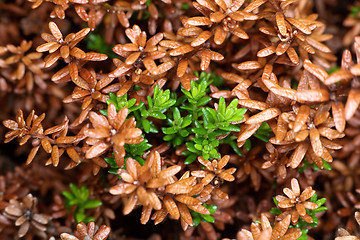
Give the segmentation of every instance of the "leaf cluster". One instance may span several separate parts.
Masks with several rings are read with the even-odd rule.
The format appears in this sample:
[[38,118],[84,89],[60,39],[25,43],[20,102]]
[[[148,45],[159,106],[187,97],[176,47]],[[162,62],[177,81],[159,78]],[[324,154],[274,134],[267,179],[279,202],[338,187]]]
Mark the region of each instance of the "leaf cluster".
[[[143,129],[145,133],[158,133],[159,131],[154,123],[154,119],[165,120],[167,127],[162,127],[161,130],[164,135],[163,140],[175,147],[185,144],[187,149],[183,154],[187,157],[184,163],[189,164],[195,161],[198,156],[202,156],[205,159],[213,159],[221,157],[218,151],[219,145],[223,143],[229,144],[237,154],[242,155],[234,140],[235,136],[228,135],[232,132],[240,132],[239,122],[242,120],[246,110],[245,108],[238,108],[238,100],[234,99],[227,105],[225,99],[221,97],[218,103],[213,107],[209,107],[208,105],[212,98],[206,94],[210,92],[209,85],[215,82],[219,87],[222,83],[222,78],[214,74],[208,74],[202,71],[199,76],[199,80],[191,82],[191,87],[189,91],[183,88],[181,90],[184,95],[178,98],[168,89],[164,91],[159,88],[159,86],[155,86],[153,96],[147,96],[147,104],[141,102],[137,104],[135,99],[128,100],[126,94],[118,98],[113,92],[109,96],[108,104],[113,103],[118,111],[125,106],[129,109],[129,117],[134,116],[136,120],[138,128]],[[152,146],[148,142],[137,144],[128,144],[125,148],[128,155],[140,161],[139,156]],[[262,137],[267,136],[267,129],[265,125],[260,131],[258,135]],[[101,110],[102,114],[107,115],[106,110]],[[114,162],[108,159],[106,161],[110,164]]]
[[[315,209],[306,209],[306,213],[313,219],[313,223],[309,223],[303,220],[300,215],[298,223],[294,225],[290,225],[289,229],[294,227],[299,228],[302,232],[302,234],[298,240],[304,240],[308,239],[307,232],[308,234],[309,228],[314,228],[318,227],[319,221],[319,219],[315,216],[317,213],[326,211],[328,208],[324,206],[322,206],[326,203],[326,198],[322,198],[318,199],[318,197],[316,193],[310,198],[310,200],[309,201],[317,204],[319,208]],[[269,212],[277,216],[283,213],[279,208],[275,207],[273,207]],[[274,196],[273,200],[276,206],[277,204],[278,206],[278,202]]]
[[179,106],[172,109],[172,114],[168,116],[167,123],[169,127],[161,129],[165,135],[163,139],[174,146],[178,146],[185,143],[187,150],[182,154],[187,156],[185,163],[189,164],[195,161],[198,156],[202,156],[205,160],[210,159],[219,158],[218,147],[222,142],[220,139],[224,139],[223,142],[233,142],[231,145],[237,154],[241,154],[234,141],[227,136],[232,132],[240,132],[239,123],[243,119],[246,109],[237,109],[238,99],[231,100],[230,104],[226,105],[225,99],[221,97],[215,107],[209,107],[207,106],[212,98],[206,95],[210,91],[209,86],[214,80],[221,78],[213,74],[208,74],[201,71],[198,81],[192,81],[191,86],[189,91],[183,88],[181,90],[184,95],[177,100]]
[[214,217],[210,216],[215,213],[218,207],[215,205],[209,205],[205,203],[202,205],[209,210],[210,214],[204,214],[198,213],[192,210],[190,210],[190,212],[193,217],[193,227],[199,226],[200,222],[205,222],[214,223],[215,221]]
[[[95,217],[88,216],[84,213],[86,209],[96,208],[102,205],[102,201],[95,199],[89,199],[90,192],[88,188],[85,186],[81,186],[80,188],[76,187],[76,185],[72,183],[70,183],[69,188],[70,186],[70,191],[63,191],[62,193],[65,198],[65,206],[69,211],[72,210],[73,216],[74,216],[77,223],[82,222],[87,223],[91,221],[95,221]],[[74,211],[73,208],[74,206],[76,206]]]

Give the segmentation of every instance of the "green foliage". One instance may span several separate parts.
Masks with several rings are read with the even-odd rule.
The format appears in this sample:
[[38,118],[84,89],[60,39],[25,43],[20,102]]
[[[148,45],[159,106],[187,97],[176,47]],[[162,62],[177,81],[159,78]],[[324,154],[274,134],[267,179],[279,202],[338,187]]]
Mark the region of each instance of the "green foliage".
[[151,3],[151,0],[147,0],[145,3],[145,4],[148,8]]
[[[202,71],[200,74],[194,73],[199,77],[199,81],[192,81],[191,86],[189,91],[183,88],[181,90],[185,95],[176,100],[176,106],[171,109],[172,113],[167,116],[167,123],[170,127],[162,128],[162,130],[165,135],[163,139],[175,147],[185,143],[188,150],[182,153],[187,157],[184,164],[189,164],[195,161],[198,156],[202,156],[205,159],[210,159],[219,158],[218,145],[225,143],[229,144],[237,154],[241,155],[240,149],[238,148],[234,137],[228,136],[220,141],[220,136],[226,136],[232,131],[237,132],[241,130],[236,122],[241,121],[246,111],[244,108],[240,109],[237,108],[238,103],[237,99],[232,100],[229,105],[226,105],[225,99],[221,97],[218,104],[217,109],[206,106],[212,98],[206,95],[210,90],[209,85],[216,81],[221,84],[222,79],[214,74],[208,74]],[[191,136],[189,140],[189,135]]]
[[299,82],[297,80],[293,79],[292,78],[291,84],[291,88],[295,90],[297,90]]
[[176,103],[176,99],[173,98],[173,96],[170,96],[170,90],[168,89],[164,91],[160,89],[157,84],[154,89],[154,93],[152,97],[147,96],[147,100],[148,106],[142,105],[139,110],[134,113],[134,114],[137,121],[138,127],[142,128],[146,133],[158,133],[158,131],[153,123],[150,120],[146,119],[150,117],[158,119],[166,119],[166,115],[164,113],[172,106]]
[[[192,81],[189,92],[183,88],[181,90],[184,95],[178,98],[176,93],[172,92],[168,89],[164,91],[159,86],[155,86],[153,97],[147,96],[147,104],[141,103],[137,105],[135,99],[128,100],[126,95],[119,97],[112,93],[108,97],[107,104],[113,103],[118,111],[125,106],[129,109],[129,117],[133,116],[135,117],[138,128],[143,129],[146,134],[159,132],[154,123],[154,119],[165,120],[165,126],[160,129],[164,135],[163,140],[176,147],[185,144],[187,150],[182,153],[187,157],[184,163],[189,164],[195,161],[198,156],[202,156],[205,159],[213,159],[221,157],[218,151],[219,144],[229,144],[237,155],[242,155],[242,154],[236,143],[236,137],[228,134],[231,132],[239,132],[240,128],[238,122],[242,120],[247,110],[244,108],[238,108],[238,100],[234,99],[228,105],[222,96],[214,107],[207,106],[212,98],[206,95],[210,92],[209,84],[215,84],[219,87],[222,83],[223,79],[215,74],[202,73],[194,73],[199,77],[199,81]],[[132,157],[140,162],[144,160],[139,157],[152,146],[146,140],[139,144],[125,145],[126,157]],[[263,138],[269,135],[268,125],[264,125],[258,133],[258,136]],[[115,174],[117,170],[113,160],[107,157],[106,161],[110,164],[111,168],[109,172]],[[102,114],[107,115],[106,110],[101,110]]]
[[[329,74],[331,74],[337,71],[341,70],[341,67],[334,65],[336,66],[331,67],[327,72]],[[360,11],[360,8],[359,9]]]
[[196,70],[194,73],[195,76],[199,77],[199,79],[205,79],[209,84],[213,84],[214,86],[219,87],[224,84],[223,78],[221,76],[214,74],[216,73],[210,73],[202,72],[199,74]]
[[181,6],[181,10],[188,10],[190,8],[189,4],[185,3],[184,2]]
[[[125,160],[125,164],[123,168],[125,169],[126,167],[126,159],[130,157],[134,159],[140,163],[142,166],[145,162],[143,158],[140,156],[144,155],[145,151],[146,151],[153,146],[147,141],[149,140],[145,139],[141,143],[135,144],[125,144],[124,149],[125,147],[126,154],[124,158]],[[116,162],[115,160],[114,153],[112,157],[105,157],[104,159],[110,166],[110,170],[108,171],[110,174],[117,175],[120,179],[120,177],[117,172],[118,172],[119,167]]]
[[62,193],[65,198],[65,206],[68,210],[72,209],[72,207],[76,205],[76,207],[73,213],[74,216],[77,223],[82,222],[87,223],[91,221],[95,221],[96,220],[92,217],[86,216],[85,211],[87,209],[96,208],[102,205],[102,201],[95,199],[89,199],[90,192],[88,188],[84,186],[77,188],[75,184],[71,183],[70,184],[70,190],[72,191],[63,191]]
[[120,177],[117,172],[118,172],[119,167],[116,162],[114,156],[112,157],[105,157],[104,159],[110,166],[110,170],[108,171],[110,174],[117,175],[120,179]]
[[359,18],[360,6],[352,6],[350,9],[350,13],[352,17],[357,18]]
[[[136,99],[132,99],[128,100],[127,98],[127,94],[125,94],[122,96],[121,97],[117,97],[116,94],[112,93],[109,93],[109,99],[105,101],[108,105],[112,103],[115,105],[117,111],[125,107],[129,109],[129,116],[130,114],[130,113],[141,108],[144,104],[145,103],[140,102],[139,105],[135,105],[136,103]],[[107,116],[107,109],[101,109],[100,112],[101,113],[106,116]]]
[[95,31],[90,33],[86,36],[87,44],[87,48],[91,50],[95,51],[99,53],[105,54],[110,58],[116,58],[117,56],[112,50],[113,46],[109,45],[106,44],[104,39],[103,36]]
[[264,142],[269,142],[269,138],[271,133],[272,133],[272,131],[269,125],[267,124],[269,123],[263,122],[260,127],[254,134],[253,136],[254,136],[259,139],[263,141]]
[[[322,170],[314,163],[309,163],[305,157],[303,160],[304,165],[301,167],[297,168],[300,173],[304,172],[309,166],[313,167],[314,171]],[[331,170],[332,169],[330,164],[323,159],[322,158],[323,165],[323,169],[327,170]]]
[[248,138],[245,142],[244,146],[247,151],[250,151],[252,147],[252,144],[250,140]]
[[210,215],[215,213],[218,207],[215,205],[208,205],[205,203],[202,205],[209,210],[210,214],[201,214],[196,212],[192,210],[190,210],[191,214],[193,217],[193,225],[194,227],[199,225],[201,221],[205,222],[214,223],[215,221],[215,219]]
[[[295,227],[300,229],[302,231],[302,235],[298,239],[304,240],[308,239],[307,233],[308,233],[309,228],[313,228],[317,227],[319,223],[319,219],[315,216],[316,214],[317,213],[322,212],[327,210],[327,207],[323,206],[326,202],[326,198],[324,198],[318,199],[316,192],[310,199],[309,201],[317,204],[319,208],[315,209],[306,209],[306,213],[313,219],[313,223],[308,223],[301,218],[301,215],[299,218],[299,222],[295,225],[291,225],[289,228]],[[269,212],[277,216],[278,215],[282,214],[282,211],[277,207],[273,207]],[[273,200],[276,206],[277,204],[278,206],[278,202],[274,196]]]
[[192,116],[191,114],[186,116],[187,117],[181,117],[180,111],[176,106],[173,110],[172,117],[173,118],[169,117],[167,119],[167,124],[171,126],[172,127],[162,128],[162,132],[167,135],[164,138],[165,141],[170,142],[174,146],[178,146],[184,143],[189,134],[189,130],[187,128],[192,122]]
[[153,146],[147,141],[149,140],[145,139],[141,143],[135,144],[125,144],[124,148],[125,148],[126,153],[125,157],[125,161],[128,157],[130,157],[136,160],[142,165],[145,163],[144,160],[140,156],[144,155],[145,151],[146,151]]

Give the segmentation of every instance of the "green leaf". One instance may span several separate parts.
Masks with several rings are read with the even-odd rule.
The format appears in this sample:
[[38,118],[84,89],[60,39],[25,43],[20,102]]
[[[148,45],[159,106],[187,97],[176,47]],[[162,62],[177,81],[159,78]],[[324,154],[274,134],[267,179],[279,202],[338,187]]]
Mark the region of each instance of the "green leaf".
[[302,230],[302,235],[296,240],[307,240],[308,238],[307,234],[308,230],[309,229],[302,229],[301,232]]
[[89,188],[88,190],[86,186],[82,186],[80,189],[80,194],[79,198],[83,200],[84,201],[86,201],[88,198],[90,194]]
[[77,198],[70,200],[68,203],[69,206],[78,205],[82,203],[81,199]]
[[213,223],[215,222],[215,219],[210,215],[201,214],[201,218],[206,222]]
[[194,143],[188,142],[185,144],[187,148],[190,152],[197,153],[198,151],[195,147]]
[[224,118],[222,121],[224,121],[225,118],[225,109],[226,111],[225,99],[222,97],[220,97],[217,111],[220,115],[221,116]]
[[160,112],[152,112],[151,114],[150,112],[150,116],[158,119],[166,119],[166,115]]
[[186,137],[190,134],[189,133],[186,129],[184,129],[179,132],[182,137]]
[[183,142],[183,138],[179,137],[175,137],[174,141],[173,142],[174,146],[178,146],[182,144]]
[[236,141],[234,141],[230,139],[229,141],[225,142],[226,143],[230,145],[234,152],[240,156],[243,156],[242,152],[240,150],[235,142]]
[[71,200],[75,198],[75,196],[71,193],[68,191],[63,191],[62,194],[67,200]]
[[235,122],[243,120],[243,115],[246,113],[247,109],[243,108],[239,109],[236,109],[234,114],[233,115],[230,119],[227,120],[230,122]]
[[250,151],[252,147],[251,141],[248,139],[247,139],[244,144],[245,149],[248,151]]
[[148,133],[150,132],[150,122],[146,119],[142,119],[141,122],[145,132]]
[[75,197],[80,198],[81,196],[80,190],[77,188],[75,184],[71,183],[70,182],[69,186]]
[[274,207],[270,209],[272,210],[268,211],[272,214],[277,215],[279,215],[283,212],[279,209]]
[[196,134],[202,135],[206,135],[207,133],[207,131],[203,128],[194,128],[190,130],[192,131],[192,132]]
[[138,156],[135,156],[134,158],[142,167],[145,163],[145,160],[142,158]]
[[87,42],[86,47],[91,50],[93,50],[99,53],[106,54],[108,57],[113,58],[117,58],[117,56],[112,50],[113,46],[111,45],[107,45],[102,34],[92,32],[88,34],[85,39]]
[[107,109],[100,109],[99,111],[102,115],[107,116]]
[[322,158],[323,164],[323,166],[325,170],[332,170],[332,168],[330,164],[323,159]]
[[214,205],[208,205],[210,206],[206,207],[210,212],[210,214],[214,214],[218,208],[218,206]]
[[205,126],[209,124],[214,122],[215,120],[215,119],[211,113],[210,114],[209,108],[204,108],[200,109],[202,110],[204,120],[204,124]]
[[102,202],[99,200],[98,200],[92,199],[94,200],[89,200],[85,202],[85,204],[81,207],[85,209],[96,208],[102,205]]
[[315,209],[311,211],[315,213],[322,212],[328,210],[328,208],[323,206],[321,207],[320,207],[316,209]]
[[229,126],[223,127],[219,127],[220,129],[231,132],[231,131],[235,132],[239,132],[240,130],[240,128],[238,126],[230,124]]
[[320,198],[322,199],[318,199],[316,202],[316,203],[319,207],[323,205],[326,201],[326,198]]
[[181,117],[181,115],[179,110],[176,106],[174,109],[173,107],[173,116],[174,120],[179,120]]
[[272,131],[269,125],[265,122],[263,122],[260,127],[254,134],[255,137],[265,142],[269,142],[269,138]]
[[179,130],[174,127],[170,127],[168,128],[162,128],[162,132],[165,134],[174,134],[178,132],[178,131]]
[[197,155],[193,155],[195,154],[188,156],[184,162],[184,164],[187,164],[185,165],[193,163],[196,159],[197,157]]
[[96,222],[95,221],[96,219],[95,218],[90,216],[91,217],[87,217],[81,222],[85,222],[83,223],[87,224],[92,221]]
[[315,193],[310,199],[311,202],[316,202],[317,200],[317,193]]
[[192,123],[192,115],[190,114],[184,118],[183,119],[182,124],[181,122],[181,127],[184,128],[188,126]]
[[[153,101],[151,97],[149,96],[147,96],[147,100],[149,108],[152,108],[153,106]],[[157,85],[154,90],[154,99],[157,94],[156,91],[156,89],[160,89],[158,87],[158,85]]]
[[76,214],[75,212],[75,219],[77,223],[82,222],[84,221],[86,217],[85,213],[81,212],[77,212]]
[[212,98],[210,97],[204,97],[200,98],[201,99],[197,102],[197,106],[203,106],[207,104]]
[[147,0],[145,3],[146,6],[149,7],[151,3],[151,0]]
[[194,217],[193,220],[193,227],[195,227],[199,225],[201,220],[200,221],[200,217],[198,216],[196,217]]
[[360,7],[360,6],[353,6],[350,8],[350,12],[352,13],[350,13],[352,17],[357,18],[359,17]]
[[181,10],[188,10],[190,8],[189,4],[185,3],[182,3],[181,8]]

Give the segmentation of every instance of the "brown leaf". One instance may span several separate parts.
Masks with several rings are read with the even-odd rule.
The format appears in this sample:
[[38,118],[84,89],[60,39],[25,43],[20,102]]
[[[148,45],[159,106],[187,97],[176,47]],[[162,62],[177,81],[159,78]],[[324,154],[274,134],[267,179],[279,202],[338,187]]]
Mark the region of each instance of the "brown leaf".
[[160,172],[158,176],[160,178],[168,178],[173,176],[181,170],[181,166],[177,165],[173,166],[172,166],[165,169]]
[[198,205],[202,203],[201,201],[190,196],[189,196],[183,194],[179,194],[181,195],[176,195],[175,198],[176,200],[189,206],[190,205]]
[[309,145],[306,143],[303,142],[299,144],[298,145],[295,150],[290,157],[288,166],[292,167],[290,168],[295,168],[300,164],[303,159],[305,155]]
[[329,94],[327,90],[325,89],[316,89],[314,90],[298,90],[295,95],[295,97],[297,101],[314,102],[324,102],[329,100]]
[[269,108],[257,114],[250,117],[245,123],[248,124],[257,124],[265,122],[278,116],[281,112],[278,108]]
[[276,18],[276,23],[278,28],[281,35],[286,37],[290,34],[288,34],[285,20],[284,16],[282,12],[276,12],[275,16]]
[[310,60],[306,59],[305,58],[304,64],[304,68],[319,79],[323,82],[325,82],[328,77],[328,76],[327,72],[318,66],[312,63],[311,62]]
[[100,142],[90,148],[86,153],[85,157],[88,159],[93,159],[91,158],[97,157],[101,155],[107,151],[110,147],[111,146],[104,142]]
[[210,19],[206,17],[193,17],[191,18],[190,18],[186,20],[186,24],[188,24],[194,26],[203,26],[210,25],[212,23]]
[[56,39],[58,42],[62,41],[63,37],[61,32],[56,24],[57,23],[51,22],[49,22],[49,28],[52,34]]
[[164,205],[167,210],[172,217],[177,220],[178,219],[180,218],[180,213],[178,208],[176,204],[172,198],[168,195],[167,194],[164,198]]
[[295,132],[299,132],[306,123],[310,114],[310,107],[309,107],[306,105],[302,105],[299,109],[294,123],[293,130]]

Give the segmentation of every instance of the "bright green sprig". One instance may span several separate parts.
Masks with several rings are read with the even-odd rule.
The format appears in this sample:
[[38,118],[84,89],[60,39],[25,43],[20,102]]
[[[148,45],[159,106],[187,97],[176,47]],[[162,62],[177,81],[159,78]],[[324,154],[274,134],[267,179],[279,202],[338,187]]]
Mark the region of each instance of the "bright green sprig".
[[167,117],[167,123],[170,127],[163,127],[162,131],[165,135],[163,139],[174,146],[185,144],[188,150],[181,153],[186,156],[185,164],[189,164],[195,161],[198,156],[202,156],[205,159],[210,159],[219,158],[218,146],[223,143],[228,143],[234,150],[237,154],[241,155],[240,149],[237,147],[234,136],[228,136],[220,141],[220,136],[225,136],[234,131],[239,133],[240,129],[237,123],[243,119],[246,109],[238,109],[238,99],[232,100],[229,105],[226,105],[225,99],[221,97],[216,109],[206,106],[212,98],[206,95],[210,92],[209,85],[215,81],[219,83],[221,78],[213,74],[208,74],[202,71],[200,74],[196,73],[200,80],[190,82],[192,83],[189,92],[183,88],[181,90],[185,95],[177,99],[175,107],[171,108]]
[[[217,148],[221,142],[218,137],[227,135],[231,132],[239,132],[240,130],[236,123],[242,120],[247,109],[237,109],[238,101],[236,98],[226,107],[225,99],[221,97],[218,106],[216,110],[209,107],[205,107],[201,108],[203,120],[198,120],[194,122],[194,126],[190,131],[196,135],[186,143],[187,151],[183,153],[187,158],[185,162],[187,164],[192,163],[199,155],[206,159],[220,158]],[[232,147],[236,149],[238,147],[232,144]]]
[[360,6],[352,6],[350,10],[351,13],[350,13],[352,17],[357,18],[359,18]]
[[264,122],[263,122],[260,127],[254,134],[253,136],[254,136],[259,139],[263,141],[264,142],[269,142],[269,138],[272,132],[272,131],[268,123]]
[[[182,153],[187,157],[184,163],[189,164],[195,161],[198,156],[202,156],[205,159],[213,159],[221,157],[218,151],[219,144],[229,144],[238,155],[243,155],[236,144],[236,137],[228,134],[231,132],[239,132],[240,128],[238,123],[243,119],[246,109],[242,108],[238,108],[238,100],[234,99],[227,105],[225,99],[221,97],[214,108],[206,106],[213,99],[206,94],[210,92],[209,85],[215,83],[219,86],[222,84],[222,78],[214,74],[209,74],[202,71],[200,74],[196,73],[199,78],[198,82],[192,80],[190,90],[181,89],[184,95],[178,98],[176,93],[172,92],[168,89],[164,91],[159,86],[155,86],[153,97],[147,96],[147,104],[141,103],[137,105],[135,99],[128,100],[126,95],[119,97],[112,93],[109,95],[108,104],[113,103],[118,111],[125,106],[129,109],[129,116],[135,116],[138,128],[143,129],[145,133],[158,133],[158,130],[153,122],[154,119],[166,120],[167,127],[162,127],[161,130],[165,135],[162,139],[175,147],[185,144],[188,149]],[[127,155],[141,162],[140,154],[132,154],[133,149],[143,149],[147,150],[151,145],[145,141],[139,144],[126,145],[125,148]],[[106,160],[111,166],[111,173],[115,173],[117,169],[113,159],[107,158]],[[106,116],[106,110],[100,111]],[[265,127],[263,131],[268,131]]]
[[95,221],[95,219],[94,218],[90,216],[86,216],[85,211],[87,209],[96,208],[102,205],[102,201],[95,199],[89,199],[90,192],[88,188],[84,186],[77,188],[75,184],[71,183],[70,184],[70,190],[72,191],[63,191],[62,193],[65,198],[65,206],[69,211],[75,204],[76,206],[75,211],[73,212],[75,219],[77,223],[82,222],[87,223],[91,221]]
[[[124,96],[119,97],[115,96],[117,95],[113,93],[109,93],[109,99],[105,100],[108,105],[112,103],[114,104],[117,111],[125,107],[128,108],[129,112],[129,114],[141,108],[144,104],[145,103],[141,102],[137,105],[135,105],[136,103],[136,99],[132,99],[128,100],[127,98],[127,94],[122,95]],[[102,114],[106,116],[107,116],[107,109],[101,109],[100,112]]]
[[215,221],[214,217],[210,216],[215,213],[218,207],[215,205],[208,205],[205,203],[202,205],[209,210],[210,214],[201,214],[196,212],[192,210],[190,210],[191,214],[193,217],[193,225],[194,227],[199,225],[201,221],[204,222],[214,223]]
[[167,118],[167,124],[171,126],[166,128],[164,127],[162,128],[162,132],[167,135],[164,138],[165,141],[169,142],[174,146],[178,146],[184,143],[190,132],[187,128],[191,123],[192,125],[192,115],[190,114],[185,117],[181,117],[181,113],[177,107],[175,107],[172,114],[172,118]]
[[134,114],[138,124],[143,128],[146,133],[158,133],[158,131],[153,123],[146,118],[152,117],[158,119],[166,119],[166,115],[164,113],[171,107],[176,103],[176,99],[172,98],[170,94],[170,90],[168,89],[164,91],[160,89],[158,85],[154,89],[153,97],[148,96],[147,98],[148,106],[142,105],[138,111],[134,112]]

